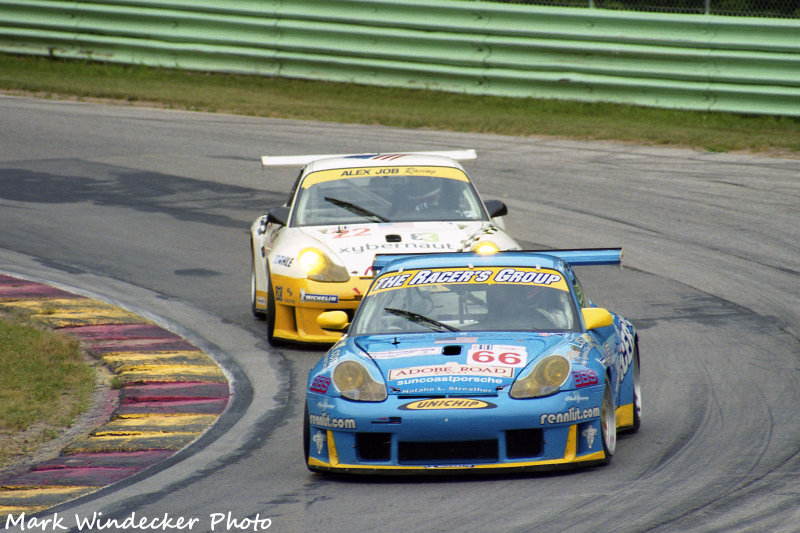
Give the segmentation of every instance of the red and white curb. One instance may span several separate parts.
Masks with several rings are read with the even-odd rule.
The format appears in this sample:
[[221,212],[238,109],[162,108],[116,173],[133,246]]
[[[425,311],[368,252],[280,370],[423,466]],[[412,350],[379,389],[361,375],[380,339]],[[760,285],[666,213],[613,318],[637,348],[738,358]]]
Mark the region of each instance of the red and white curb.
[[207,354],[178,336],[151,322],[122,308],[46,285],[0,274],[0,309],[22,311],[57,331],[77,337],[85,349],[110,369],[120,387],[108,392],[106,421],[88,434],[68,443],[57,457],[31,466],[25,472],[0,473],[0,514],[37,513],[94,491],[132,475],[169,457],[201,436],[217,419],[226,407],[230,396],[229,383],[216,362]]

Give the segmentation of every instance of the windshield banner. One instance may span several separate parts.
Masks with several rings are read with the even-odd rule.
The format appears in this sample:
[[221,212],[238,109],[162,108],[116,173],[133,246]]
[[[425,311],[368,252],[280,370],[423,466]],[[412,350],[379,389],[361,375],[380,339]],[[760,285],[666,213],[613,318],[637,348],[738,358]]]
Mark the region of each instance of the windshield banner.
[[510,284],[545,286],[568,291],[566,282],[561,274],[554,270],[519,267],[482,267],[481,269],[459,268],[423,269],[394,272],[381,276],[375,281],[370,290],[370,294],[407,287],[452,284],[493,284],[497,283]]

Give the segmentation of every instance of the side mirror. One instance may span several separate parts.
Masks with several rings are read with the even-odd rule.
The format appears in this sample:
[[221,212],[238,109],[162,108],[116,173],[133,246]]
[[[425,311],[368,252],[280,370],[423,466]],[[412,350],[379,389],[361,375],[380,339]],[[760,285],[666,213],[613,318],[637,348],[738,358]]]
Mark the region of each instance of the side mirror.
[[508,211],[507,207],[505,203],[499,200],[488,200],[484,202],[484,203],[491,218],[493,218],[507,215]]
[[277,207],[270,210],[267,215],[267,221],[273,223],[280,225],[285,226],[287,225],[290,209],[290,208],[286,206]]
[[328,311],[322,313],[317,316],[317,323],[322,330],[343,331],[349,326],[347,314],[344,311],[338,310]]
[[587,330],[610,326],[613,324],[613,318],[611,314],[607,309],[601,308],[582,308],[581,311],[584,322]]

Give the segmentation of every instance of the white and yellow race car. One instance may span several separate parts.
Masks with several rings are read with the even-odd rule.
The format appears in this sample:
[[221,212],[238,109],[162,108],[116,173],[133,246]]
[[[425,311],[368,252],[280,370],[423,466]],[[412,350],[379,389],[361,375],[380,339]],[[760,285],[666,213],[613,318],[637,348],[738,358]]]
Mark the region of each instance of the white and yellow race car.
[[279,156],[263,156],[263,166],[303,166],[284,206],[274,208],[254,221],[251,227],[251,307],[255,317],[267,321],[267,336],[270,341],[282,340],[311,343],[332,343],[340,338],[340,333],[323,330],[317,323],[317,316],[324,311],[343,310],[352,316],[373,278],[372,265],[375,254],[474,251],[485,253],[521,248],[505,231],[502,218],[507,212],[506,204],[498,200],[482,202],[459,160],[475,159],[475,150],[381,154]]

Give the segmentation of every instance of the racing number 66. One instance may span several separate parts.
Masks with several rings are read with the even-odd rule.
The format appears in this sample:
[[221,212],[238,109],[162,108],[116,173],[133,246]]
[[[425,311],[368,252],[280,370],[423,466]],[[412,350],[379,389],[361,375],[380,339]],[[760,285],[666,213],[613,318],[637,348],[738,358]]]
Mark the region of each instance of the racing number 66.
[[498,363],[507,366],[516,366],[521,364],[523,360],[520,354],[512,352],[505,352],[498,354],[488,350],[481,350],[470,353],[470,361],[473,362],[483,364],[493,364]]

